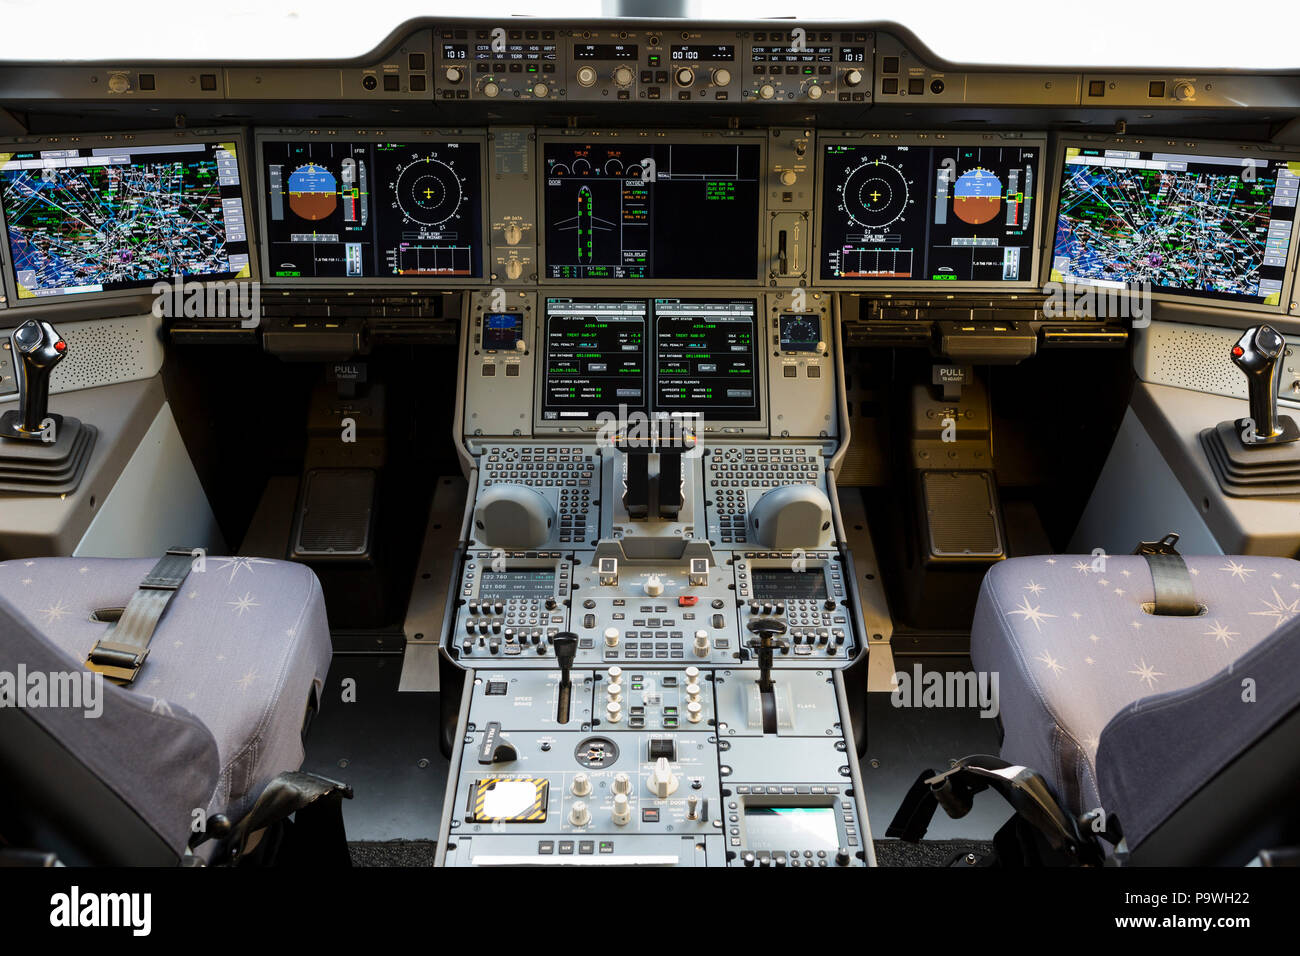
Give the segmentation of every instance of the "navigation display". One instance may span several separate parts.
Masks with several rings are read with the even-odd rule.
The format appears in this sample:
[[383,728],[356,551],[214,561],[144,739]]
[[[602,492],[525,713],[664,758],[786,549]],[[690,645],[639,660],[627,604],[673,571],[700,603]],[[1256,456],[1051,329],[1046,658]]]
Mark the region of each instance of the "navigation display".
[[1118,288],[1149,283],[1153,290],[1272,306],[1280,303],[1300,184],[1300,161],[1078,147],[1066,148],[1052,260],[1053,281]]
[[553,297],[546,300],[541,417],[544,422],[592,421],[603,415],[694,413],[711,420],[754,421],[762,419],[758,365],[756,301],[752,299],[654,299],[600,300]]
[[327,140],[281,142],[268,139],[261,144],[266,232],[267,279],[471,278],[482,276],[482,196],[478,142],[342,142]]
[[1040,172],[1040,145],[992,146],[934,146],[833,143],[824,146],[819,275],[825,280],[887,280],[997,283],[1032,281],[1036,190]]
[[614,142],[594,144],[547,143],[544,148],[545,276],[554,279],[756,279],[758,274],[759,179],[760,147],[756,144],[690,144]]
[[250,278],[250,252],[236,141],[218,141],[55,149],[0,151],[0,198],[18,300],[134,289],[175,278]]

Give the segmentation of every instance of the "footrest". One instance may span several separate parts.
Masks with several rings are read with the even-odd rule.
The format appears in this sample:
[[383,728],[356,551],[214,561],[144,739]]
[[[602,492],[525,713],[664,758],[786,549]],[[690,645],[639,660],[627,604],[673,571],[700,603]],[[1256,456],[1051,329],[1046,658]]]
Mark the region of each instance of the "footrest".
[[928,546],[927,563],[970,562],[987,563],[1005,558],[1005,540],[998,501],[996,481],[990,471],[971,470],[967,471],[925,471],[920,473],[920,491],[923,540]]
[[291,560],[318,560],[332,558],[352,560],[364,560],[370,557],[377,472],[370,469],[348,469],[325,468],[308,471],[304,478],[292,538]]

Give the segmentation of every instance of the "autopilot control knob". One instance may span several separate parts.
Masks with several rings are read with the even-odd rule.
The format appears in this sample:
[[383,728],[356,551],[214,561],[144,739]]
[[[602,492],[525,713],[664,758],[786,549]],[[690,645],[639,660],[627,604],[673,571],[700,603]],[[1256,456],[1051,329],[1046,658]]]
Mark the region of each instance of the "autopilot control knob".
[[612,785],[612,789],[615,794],[630,794],[631,790],[631,784],[629,775],[621,772],[615,775]]
[[729,70],[724,68],[720,68],[713,71],[712,78],[714,86],[724,87],[730,84],[732,76]]
[[689,67],[682,67],[677,69],[674,75],[674,82],[681,87],[688,87],[692,86],[695,80],[695,73],[693,69]]
[[544,98],[548,96],[550,91],[547,85],[543,83],[536,83],[532,90],[534,96],[538,98]]
[[673,773],[669,760],[665,757],[659,757],[656,762],[647,781],[647,787],[653,795],[660,799],[665,799],[671,795],[677,790],[679,783],[677,775]]
[[589,795],[592,790],[591,778],[586,773],[579,773],[574,778],[571,785],[571,790],[574,795],[580,797]]
[[648,596],[655,597],[662,595],[664,591],[664,585],[661,577],[656,574],[650,574],[644,582],[643,589]]
[[618,826],[626,826],[631,820],[630,801],[628,795],[620,792],[615,794],[613,798],[611,817],[614,824]]
[[[823,87],[817,84],[813,84],[808,89],[808,94],[809,98],[816,100],[820,99],[824,93]],[[786,185],[792,184],[793,180],[792,182]]]
[[843,81],[846,86],[853,87],[860,85],[864,78],[862,71],[856,68],[844,71],[843,77]]
[[446,68],[444,74],[446,81],[451,84],[458,84],[463,78],[463,70],[458,67],[452,66]]
[[766,100],[774,98],[776,92],[774,86],[771,84],[763,84],[759,90],[759,97]]
[[593,67],[584,65],[577,72],[576,78],[579,85],[585,88],[590,88],[597,82],[598,76],[597,72]]
[[489,81],[483,85],[482,90],[483,94],[488,97],[493,98],[499,95],[500,89],[499,85],[497,83]]
[[623,66],[619,66],[614,70],[613,79],[616,86],[620,88],[625,88],[631,85],[635,76],[634,72],[629,67]]
[[572,805],[569,816],[571,824],[575,826],[586,826],[591,820],[590,810],[584,801],[577,801]]

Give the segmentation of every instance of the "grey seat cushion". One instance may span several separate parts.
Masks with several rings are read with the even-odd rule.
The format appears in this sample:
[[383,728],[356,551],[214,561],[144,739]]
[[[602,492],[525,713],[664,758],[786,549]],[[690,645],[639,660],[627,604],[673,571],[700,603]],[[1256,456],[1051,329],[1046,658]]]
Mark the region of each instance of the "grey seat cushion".
[[[148,658],[129,691],[193,713],[216,739],[221,773],[207,810],[239,819],[277,772],[300,768],[304,755],[301,734],[309,699],[319,694],[330,662],[331,647],[321,586],[310,569],[294,563],[253,558],[209,556],[204,572],[192,571],[168,607],[155,632]],[[97,609],[124,607],[156,559],[72,558],[13,560],[0,563],[0,594],[54,645],[81,663],[111,625],[90,619]]]
[[1149,569],[1141,556],[1109,556],[1104,571],[1092,570],[1092,556],[1055,555],[1010,559],[992,567],[983,582],[971,634],[971,656],[975,670],[998,673],[1001,717],[1005,733],[1001,757],[1040,771],[1064,807],[1079,813],[1102,805],[1094,762],[1102,730],[1113,717],[1142,698],[1195,686],[1227,667],[1287,621],[1300,616],[1300,562],[1282,558],[1206,556],[1185,556],[1203,615],[1190,617],[1154,616],[1142,608],[1155,599]]

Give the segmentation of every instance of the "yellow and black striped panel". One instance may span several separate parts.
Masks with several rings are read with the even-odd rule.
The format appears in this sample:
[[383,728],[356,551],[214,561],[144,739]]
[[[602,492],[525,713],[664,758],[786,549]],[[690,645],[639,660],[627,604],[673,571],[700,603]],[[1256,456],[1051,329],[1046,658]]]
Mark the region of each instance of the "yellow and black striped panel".
[[[547,818],[549,781],[544,778],[511,777],[476,778],[470,792],[470,822],[543,823]],[[493,814],[486,809],[489,797],[501,784],[529,784],[532,788],[532,801],[509,814]]]

